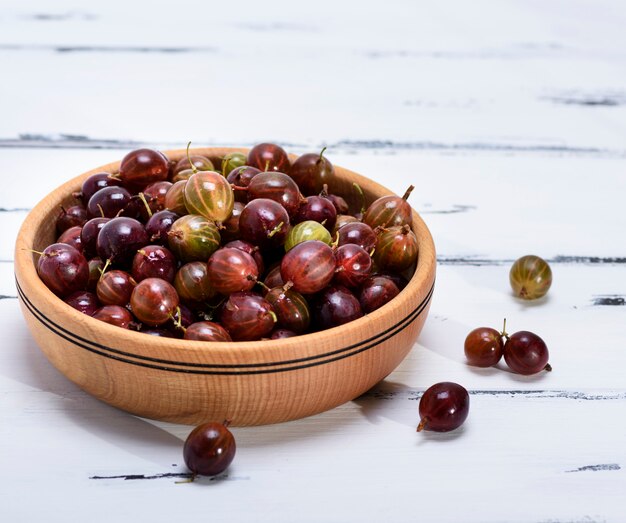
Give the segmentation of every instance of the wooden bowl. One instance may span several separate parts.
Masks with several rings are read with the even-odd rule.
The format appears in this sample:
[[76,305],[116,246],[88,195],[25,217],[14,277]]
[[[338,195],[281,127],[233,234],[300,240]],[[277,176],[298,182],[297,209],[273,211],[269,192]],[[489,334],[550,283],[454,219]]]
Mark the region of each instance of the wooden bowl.
[[[32,210],[24,222],[16,242],[15,259],[16,283],[21,307],[28,326],[39,347],[58,370],[88,393],[114,406],[140,416],[177,423],[198,424],[204,421],[229,419],[237,426],[268,424],[300,418],[333,408],[362,394],[394,370],[411,349],[426,319],[433,291],[436,263],[434,244],[428,229],[418,214],[413,212],[413,229],[419,240],[419,256],[416,270],[408,285],[397,297],[381,308],[353,322],[324,331],[280,340],[245,342],[203,342],[157,337],[119,328],[84,315],[63,302],[42,283],[36,272],[36,257],[30,249],[41,251],[55,240],[55,222],[60,206],[76,203],[72,195],[89,175],[102,171],[118,172],[120,162],[113,162],[78,176],[52,192]],[[336,167],[337,182],[333,190],[351,200],[353,181],[361,185],[368,202],[392,192],[374,182],[346,169]],[[206,148],[191,151],[215,159],[229,152],[247,150],[226,148]],[[166,151],[171,160],[183,158],[184,150]]]

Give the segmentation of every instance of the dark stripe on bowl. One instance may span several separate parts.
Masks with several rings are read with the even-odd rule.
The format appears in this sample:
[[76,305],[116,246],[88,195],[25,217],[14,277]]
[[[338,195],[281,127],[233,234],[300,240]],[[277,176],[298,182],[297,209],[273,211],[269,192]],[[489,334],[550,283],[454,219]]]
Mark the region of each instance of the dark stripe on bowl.
[[[434,288],[434,283],[423,301],[406,317],[398,323],[375,336],[352,345],[333,351],[319,355],[279,362],[266,362],[254,364],[206,364],[188,363],[157,359],[128,353],[99,344],[76,335],[60,326],[42,314],[25,295],[16,278],[16,285],[20,299],[35,318],[47,328],[62,338],[81,348],[108,358],[136,365],[159,370],[197,374],[234,375],[258,374],[302,369],[339,360],[359,353],[374,347],[399,333],[411,324],[423,311],[431,299]],[[197,370],[195,368],[210,369],[238,369],[251,367],[278,367],[251,370],[231,371]],[[177,368],[151,364],[135,360],[142,360],[190,368]],[[299,362],[310,362],[303,365],[291,365]]]
[[29,309],[35,316],[39,315],[41,322],[43,320],[48,323],[47,327],[51,326],[66,334],[64,338],[70,341],[77,340],[92,347],[135,359],[143,360],[171,365],[179,365],[187,367],[212,368],[245,368],[292,364],[324,358],[346,351],[357,348],[366,343],[376,340],[378,342],[383,341],[378,339],[395,329],[407,321],[413,321],[412,314],[416,317],[430,300],[434,289],[434,281],[429,292],[422,302],[406,317],[394,325],[372,337],[340,349],[318,355],[295,359],[276,362],[266,362],[246,364],[207,364],[183,362],[167,360],[134,354],[111,348],[88,339],[79,336],[55,323],[40,312],[26,296],[16,278],[16,285],[19,293],[26,305],[30,305]]

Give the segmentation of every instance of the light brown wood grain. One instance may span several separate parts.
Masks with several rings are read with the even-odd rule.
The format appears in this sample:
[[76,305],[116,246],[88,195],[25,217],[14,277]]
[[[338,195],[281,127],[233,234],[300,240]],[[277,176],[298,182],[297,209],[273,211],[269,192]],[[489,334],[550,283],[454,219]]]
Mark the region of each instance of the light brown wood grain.
[[[416,212],[413,216],[413,229],[419,240],[419,256],[415,274],[400,295],[378,310],[343,326],[316,333],[281,340],[231,343],[199,342],[156,337],[118,328],[84,315],[64,303],[45,287],[36,273],[36,255],[29,250],[40,250],[54,241],[55,220],[60,204],[69,204],[85,178],[98,171],[118,172],[119,162],[113,162],[78,176],[55,190],[34,208],[23,224],[16,243],[15,268],[21,308],[31,333],[42,351],[59,371],[90,394],[112,405],[141,416],[167,421],[194,424],[209,420],[230,420],[235,426],[275,423],[304,417],[332,408],[357,397],[393,371],[412,348],[428,314],[436,267],[435,248],[427,227]],[[336,166],[337,179],[333,191],[356,203],[353,182],[359,183],[369,201],[391,192],[382,186],[351,171]],[[195,154],[204,154],[216,160],[228,152],[247,149],[210,148],[191,150]],[[183,150],[165,152],[171,160],[177,160],[185,154]]]

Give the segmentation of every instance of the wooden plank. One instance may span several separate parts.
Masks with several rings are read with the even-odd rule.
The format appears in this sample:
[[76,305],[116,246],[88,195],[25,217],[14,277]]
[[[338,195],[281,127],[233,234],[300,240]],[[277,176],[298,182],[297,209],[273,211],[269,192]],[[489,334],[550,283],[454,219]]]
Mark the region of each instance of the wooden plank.
[[[141,15],[129,12],[124,2],[112,2],[75,13],[72,3],[61,1],[53,10],[42,1],[31,3],[28,9],[12,2],[1,21],[0,58],[5,75],[20,81],[3,82],[0,93],[8,101],[0,127],[0,137],[13,140],[21,134],[80,134],[92,139],[131,139],[155,142],[192,140],[225,143],[250,143],[263,138],[299,144],[326,142],[369,146],[382,143],[388,146],[466,151],[499,149],[510,152],[553,150],[558,153],[624,154],[623,136],[626,108],[622,77],[625,37],[620,27],[605,21],[615,19],[611,2],[577,7],[576,16],[562,17],[562,11],[573,12],[569,5],[538,11],[515,2],[504,2],[499,8],[486,0],[454,7],[391,1],[357,15],[355,10],[326,1],[294,14],[283,2],[269,3],[277,8],[277,21],[264,23],[267,6],[245,4],[245,9],[215,8],[204,14],[211,22],[211,31],[189,30],[189,14],[204,15],[194,4],[183,2],[177,10],[152,9],[152,27],[143,29]],[[46,90],[55,94],[55,104],[40,94],[42,76],[46,78]],[[124,96],[116,96],[114,106],[97,102],[119,92],[121,82]]]

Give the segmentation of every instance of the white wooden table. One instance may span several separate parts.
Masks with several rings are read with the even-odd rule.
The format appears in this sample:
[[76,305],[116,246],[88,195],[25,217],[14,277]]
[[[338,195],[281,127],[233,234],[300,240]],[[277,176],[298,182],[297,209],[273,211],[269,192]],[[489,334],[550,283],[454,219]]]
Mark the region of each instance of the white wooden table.
[[[209,521],[328,522],[432,521],[471,522],[626,522],[626,213],[626,5],[620,1],[525,1],[421,2],[393,0],[380,3],[321,1],[143,2],[95,2],[2,0],[0,7],[0,389],[0,521],[179,521],[198,517]],[[322,415],[274,426],[233,429],[239,446],[235,461],[225,476],[177,485],[185,470],[180,448],[190,428],[140,419],[110,407],[83,393],[50,365],[33,342],[19,311],[13,277],[12,252],[17,230],[29,209],[59,183],[88,169],[119,158],[140,144],[163,148],[183,146],[189,139],[199,146],[277,141],[293,152],[315,151],[327,144],[329,159],[381,182],[398,192],[415,183],[412,203],[431,227],[439,255],[437,287],[429,319],[411,354],[393,374],[365,396]],[[477,325],[499,326],[506,315],[510,331],[531,329],[548,341],[554,373],[522,378],[502,368],[483,370],[467,367],[463,355],[464,336]],[[416,433],[418,397],[425,388],[442,379],[459,382],[471,391],[471,414],[462,429],[446,435]],[[513,259],[531,252],[551,260],[555,281],[546,301],[522,305],[509,294],[508,271]]]

